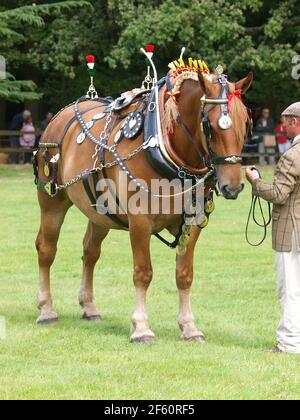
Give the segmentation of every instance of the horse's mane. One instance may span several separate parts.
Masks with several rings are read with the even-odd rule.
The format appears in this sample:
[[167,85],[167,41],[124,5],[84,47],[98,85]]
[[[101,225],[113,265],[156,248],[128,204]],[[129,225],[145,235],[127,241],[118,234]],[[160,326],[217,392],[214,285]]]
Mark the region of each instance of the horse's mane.
[[230,111],[230,116],[232,120],[233,124],[233,127],[236,133],[237,139],[240,147],[241,146],[242,147],[245,141],[246,133],[246,129],[247,131],[246,125],[249,120],[249,117],[247,109],[243,102],[237,97],[233,97],[233,98],[231,102]]
[[[183,83],[187,80],[192,80],[198,82],[198,73],[193,71],[187,71],[182,73],[175,77],[174,78],[172,70],[169,74],[170,81],[174,87],[173,88],[172,93],[167,100],[164,105],[164,113],[163,120],[164,126],[168,134],[169,133],[173,133],[175,124],[179,117],[179,112],[177,103],[176,98],[180,93],[181,87]],[[206,75],[206,77],[210,77],[210,75]]]

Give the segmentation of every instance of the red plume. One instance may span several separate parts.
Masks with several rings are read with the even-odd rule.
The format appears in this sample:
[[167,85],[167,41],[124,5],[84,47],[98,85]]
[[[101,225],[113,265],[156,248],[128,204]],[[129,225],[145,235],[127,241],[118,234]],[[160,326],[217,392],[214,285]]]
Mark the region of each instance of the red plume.
[[94,63],[95,61],[95,56],[89,55],[87,57],[86,55],[86,60],[88,64],[90,63]]
[[149,43],[146,47],[146,52],[149,53],[153,53],[155,49],[154,45],[150,44]]

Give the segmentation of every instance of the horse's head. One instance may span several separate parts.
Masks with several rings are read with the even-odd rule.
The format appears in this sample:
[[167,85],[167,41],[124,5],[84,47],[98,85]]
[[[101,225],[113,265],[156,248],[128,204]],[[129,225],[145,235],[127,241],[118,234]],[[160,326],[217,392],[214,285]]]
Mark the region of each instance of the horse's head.
[[200,88],[203,94],[202,100],[202,119],[203,133],[205,138],[207,150],[213,163],[216,168],[219,188],[226,199],[236,199],[244,187],[241,169],[242,160],[241,155],[249,124],[249,116],[248,111],[241,100],[240,96],[248,90],[252,83],[253,79],[253,73],[249,73],[247,77],[235,83],[231,83],[227,81],[226,77],[222,76],[210,80],[200,72],[199,77]]

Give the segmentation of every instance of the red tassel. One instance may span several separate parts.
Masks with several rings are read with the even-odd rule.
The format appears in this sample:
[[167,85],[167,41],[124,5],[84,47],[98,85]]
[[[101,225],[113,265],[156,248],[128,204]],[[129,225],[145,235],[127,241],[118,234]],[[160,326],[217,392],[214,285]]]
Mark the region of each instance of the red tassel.
[[146,47],[146,52],[149,53],[153,53],[155,49],[154,45],[150,44],[149,43]]
[[86,60],[88,64],[96,62],[95,61],[95,56],[89,55],[87,57],[86,55]]

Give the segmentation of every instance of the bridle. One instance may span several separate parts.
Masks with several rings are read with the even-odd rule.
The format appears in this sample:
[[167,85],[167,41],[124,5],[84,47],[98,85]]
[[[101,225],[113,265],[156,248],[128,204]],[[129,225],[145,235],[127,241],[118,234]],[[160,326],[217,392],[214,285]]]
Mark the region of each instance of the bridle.
[[[221,93],[219,98],[208,98],[204,95],[201,99],[202,108],[201,117],[201,122],[202,130],[206,138],[207,146],[211,161],[213,165],[229,165],[241,164],[243,160],[242,156],[233,155],[227,156],[218,156],[213,150],[211,145],[212,137],[212,131],[211,124],[209,118],[209,114],[215,107],[220,105],[221,109],[221,113],[220,117],[218,121],[218,127],[223,130],[231,129],[232,125],[232,120],[229,114],[229,98],[228,100],[229,89],[227,76],[221,75],[217,80],[212,83],[217,84],[222,84]],[[205,109],[207,105],[213,105],[207,112]]]

